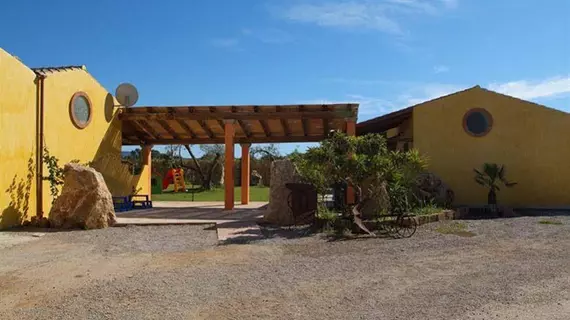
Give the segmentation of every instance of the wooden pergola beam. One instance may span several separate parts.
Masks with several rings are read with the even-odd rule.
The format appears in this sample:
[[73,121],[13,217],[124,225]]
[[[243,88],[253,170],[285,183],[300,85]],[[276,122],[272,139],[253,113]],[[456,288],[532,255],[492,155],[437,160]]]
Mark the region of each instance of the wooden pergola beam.
[[[123,135],[125,142],[135,145],[138,144],[145,144],[145,141],[149,139],[148,138],[143,136],[139,130],[135,130],[137,125],[132,122],[125,122],[126,126],[124,124],[123,127]],[[135,137],[135,139],[132,138]]]
[[214,138],[214,135],[210,128],[208,127],[207,123],[203,120],[197,120],[197,122],[209,138]]
[[[322,121],[323,127],[323,134],[326,136],[328,136],[330,131],[330,124],[329,119],[324,119],[323,117]],[[323,111],[325,112],[329,111],[329,107],[327,105],[323,105],[322,108]]]
[[[244,120],[237,120],[237,122],[246,137],[250,137],[252,135],[250,130],[248,129],[246,124],[242,121]],[[231,109],[232,113],[236,113],[237,109],[235,106],[232,106]],[[221,121],[220,119],[219,121]]]
[[167,121],[163,120],[158,120],[160,121],[157,121],[162,128],[166,131],[175,139],[181,139],[181,138],[175,130],[169,125]]
[[[224,130],[225,126],[224,121],[221,119],[217,119],[217,121],[222,130]],[[217,113],[218,111],[216,107],[209,107],[210,114],[211,113]]]
[[[303,135],[306,136],[308,135],[308,123],[306,119],[304,118],[302,118],[302,125]],[[300,113],[305,113],[301,111],[305,110],[304,109],[304,106],[299,104],[298,109]]]
[[187,123],[180,119],[177,119],[177,123],[193,138],[196,138],[197,136],[193,130],[190,127]]
[[[281,118],[280,120],[283,131],[285,136],[289,136],[291,133],[289,128],[288,123],[286,119]],[[282,108],[279,106],[276,107],[276,112],[281,112]]]
[[157,137],[157,139],[159,139],[163,138],[162,135],[161,135],[153,129],[147,121],[141,120],[140,123],[142,125],[146,128],[147,132],[151,133],[151,135]]
[[217,120],[256,120],[279,119],[301,119],[305,120],[312,119],[345,119],[346,115],[338,114],[331,112],[313,111],[297,112],[291,111],[293,112],[250,112],[228,113],[210,113],[206,112],[180,113],[146,113],[126,112],[119,114],[119,119],[124,121],[157,120],[174,120],[178,119],[191,120],[208,120],[212,119]]
[[259,118],[257,119],[263,130],[266,137],[271,137],[271,132],[265,120],[267,118],[265,115],[270,114],[265,112],[261,113],[258,106],[254,106],[254,115],[260,116],[259,115],[263,114],[264,115]]
[[148,129],[148,123],[145,123],[147,122],[143,120],[139,120],[137,121],[130,121],[130,122],[134,127],[138,128],[138,130],[142,131],[151,138],[151,139],[156,140],[160,138],[160,136],[159,136],[151,130]]
[[126,142],[126,144],[130,145],[145,144],[143,139],[139,137],[133,138],[132,136],[130,137],[125,137],[123,138],[123,142]]
[[[291,143],[314,142],[318,142],[324,140],[326,137],[322,135],[312,135],[310,136],[274,136],[270,137],[258,136],[253,136],[249,138],[245,137],[235,137],[235,143]],[[225,141],[223,137],[216,137],[214,138],[200,138],[178,139],[154,139],[145,141],[147,144],[158,145],[181,144],[179,145],[190,144],[223,144]]]

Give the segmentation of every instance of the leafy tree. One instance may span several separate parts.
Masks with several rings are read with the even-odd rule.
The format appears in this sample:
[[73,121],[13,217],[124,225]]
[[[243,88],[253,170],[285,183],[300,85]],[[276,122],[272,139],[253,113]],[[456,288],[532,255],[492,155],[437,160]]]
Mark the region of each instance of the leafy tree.
[[516,182],[509,182],[506,177],[506,170],[504,165],[499,165],[495,163],[483,163],[481,170],[474,169],[475,175],[475,182],[484,187],[489,189],[488,194],[488,205],[497,205],[497,199],[496,192],[501,190],[500,189],[499,185],[502,184],[506,187],[512,187],[516,185]]
[[281,159],[282,157],[280,153],[276,144],[267,144],[265,145],[259,145],[252,147],[250,151],[251,153],[254,157],[256,156],[260,158],[261,160],[268,159],[269,161],[273,161],[277,159]]
[[208,158],[213,158],[217,155],[224,155],[225,151],[225,149],[224,145],[220,144],[213,144],[211,145],[206,144],[198,146],[203,154],[203,157]]
[[387,147],[387,141],[382,135],[376,134],[354,137],[338,132],[333,132],[329,138],[321,142],[319,146],[310,148],[304,154],[296,153],[291,156],[300,174],[306,182],[313,184],[319,193],[324,193],[332,184],[344,183],[350,186],[355,190],[357,196],[356,204],[344,214],[351,214],[354,222],[364,231],[370,233],[362,223],[360,211],[365,203],[371,199],[380,196],[379,191],[384,188],[388,192],[392,211],[401,212],[411,209],[412,203],[410,199],[417,174],[424,170],[426,166],[426,161],[415,149],[405,152],[389,151]]
[[208,171],[206,172],[202,167],[200,163],[194,154],[189,144],[184,146],[190,155],[194,166],[182,166],[186,169],[192,170],[196,172],[200,178],[201,184],[202,189],[209,190],[213,188],[212,177],[213,179],[213,173],[216,168],[221,165],[221,160],[225,150],[223,145],[200,145],[200,149],[203,153],[202,160],[208,160]]

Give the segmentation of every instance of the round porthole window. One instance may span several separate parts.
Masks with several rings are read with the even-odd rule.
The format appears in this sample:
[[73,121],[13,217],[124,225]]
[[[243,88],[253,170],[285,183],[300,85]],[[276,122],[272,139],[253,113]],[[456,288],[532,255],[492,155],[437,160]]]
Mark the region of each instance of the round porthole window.
[[82,129],[86,127],[90,123],[92,115],[92,107],[91,102],[89,98],[86,93],[82,92],[76,92],[72,97],[70,103],[70,116],[73,123],[77,128]]
[[491,129],[493,124],[493,120],[491,114],[487,110],[480,108],[469,110],[465,115],[463,119],[463,126],[465,131],[469,134],[473,136],[480,137],[486,135]]

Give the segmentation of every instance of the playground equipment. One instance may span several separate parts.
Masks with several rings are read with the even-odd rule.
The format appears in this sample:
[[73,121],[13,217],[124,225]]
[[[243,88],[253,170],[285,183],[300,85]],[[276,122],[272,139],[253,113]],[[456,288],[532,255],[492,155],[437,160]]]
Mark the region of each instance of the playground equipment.
[[162,183],[162,188],[163,190],[167,188],[171,184],[175,185],[174,186],[174,192],[185,192],[186,188],[184,178],[184,170],[182,169],[170,169],[165,176]]

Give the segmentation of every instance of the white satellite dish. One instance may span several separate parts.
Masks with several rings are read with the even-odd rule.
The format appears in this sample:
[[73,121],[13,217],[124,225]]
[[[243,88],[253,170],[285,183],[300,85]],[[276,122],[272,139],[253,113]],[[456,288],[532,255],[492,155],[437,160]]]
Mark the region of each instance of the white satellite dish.
[[138,98],[138,92],[136,88],[132,84],[128,83],[122,83],[117,87],[115,92],[115,96],[117,100],[122,106],[129,107],[133,106],[137,102]]

